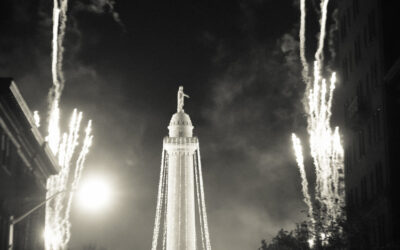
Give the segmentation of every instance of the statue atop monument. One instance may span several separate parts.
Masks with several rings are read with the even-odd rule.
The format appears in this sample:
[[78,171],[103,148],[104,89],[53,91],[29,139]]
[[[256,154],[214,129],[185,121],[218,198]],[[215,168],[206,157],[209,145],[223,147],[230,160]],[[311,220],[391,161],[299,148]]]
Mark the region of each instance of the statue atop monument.
[[184,112],[183,108],[184,104],[184,99],[185,97],[189,98],[189,96],[183,92],[183,86],[180,86],[178,91],[177,98],[177,112]]

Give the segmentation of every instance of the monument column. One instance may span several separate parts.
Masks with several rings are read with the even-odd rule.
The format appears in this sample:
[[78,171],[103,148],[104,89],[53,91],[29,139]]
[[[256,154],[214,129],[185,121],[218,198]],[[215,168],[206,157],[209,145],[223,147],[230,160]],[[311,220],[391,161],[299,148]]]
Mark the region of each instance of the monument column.
[[[209,239],[204,197],[204,191],[202,185],[201,167],[199,153],[199,143],[197,137],[193,137],[193,126],[189,115],[185,113],[183,109],[184,103],[184,97],[190,97],[183,92],[183,87],[179,87],[177,98],[177,111],[172,117],[168,128],[170,133],[163,139],[163,157],[161,166],[159,190],[158,196],[156,217],[153,237],[152,250],[156,250],[160,236],[162,234],[162,249],[171,250],[196,250],[198,249],[211,250]],[[198,230],[196,230],[196,203],[199,219]],[[201,242],[197,243],[195,239],[200,239]],[[165,222],[161,225],[162,217]],[[200,233],[198,238],[197,233]]]

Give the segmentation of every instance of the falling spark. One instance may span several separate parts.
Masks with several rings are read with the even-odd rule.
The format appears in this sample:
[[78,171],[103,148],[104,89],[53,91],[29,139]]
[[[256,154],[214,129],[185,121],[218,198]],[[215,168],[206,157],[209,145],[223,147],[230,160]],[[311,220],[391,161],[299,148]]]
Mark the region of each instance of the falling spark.
[[46,204],[45,229],[45,250],[65,250],[70,239],[70,215],[74,191],[78,185],[82,172],[86,158],[92,143],[92,137],[91,121],[89,121],[85,131],[85,135],[82,146],[79,153],[75,152],[79,143],[80,129],[82,118],[82,112],[74,110],[71,117],[68,132],[61,134],[60,123],[60,99],[65,81],[62,66],[64,49],[63,44],[65,33],[67,17],[67,10],[68,0],[54,0],[53,15],[52,65],[51,69],[52,71],[53,85],[49,92],[49,102],[50,108],[48,122],[48,133],[46,140],[50,148],[57,159],[60,167],[60,172],[56,175],[50,176],[47,181],[47,198],[54,196],[55,197]]
[[34,111],[33,114],[34,121],[37,128],[41,127],[40,126],[40,116],[38,111]]
[[309,194],[308,187],[308,181],[307,181],[305,169],[301,143],[299,138],[293,133],[292,136],[293,147],[295,154],[297,163],[299,168],[300,174],[302,181],[302,190],[304,198],[304,202],[307,204],[308,210],[308,215],[311,221],[310,226],[312,232],[314,232],[314,227],[315,223],[311,198]]
[[58,150],[57,146],[59,145],[60,137],[59,122],[60,116],[60,112],[59,107],[60,99],[64,86],[65,80],[62,68],[63,57],[64,49],[63,44],[65,33],[67,17],[66,13],[67,13],[68,0],[53,0],[53,24],[52,53],[52,62],[51,69],[52,73],[53,85],[49,92],[48,99],[49,97],[49,120],[48,133],[47,140],[52,151],[56,154]]
[[307,85],[309,81],[309,69],[305,54],[305,45],[306,39],[305,32],[306,28],[305,24],[306,20],[306,11],[305,0],[301,0],[300,3],[301,14],[300,29],[299,33],[300,43],[300,57],[303,68],[302,73],[303,80]]
[[[343,180],[344,176],[344,154],[340,138],[339,128],[332,129],[330,125],[333,95],[336,82],[336,74],[333,73],[328,83],[322,75],[323,69],[323,54],[326,31],[327,9],[329,0],[321,0],[320,7],[321,7],[320,30],[318,45],[315,55],[315,59],[312,78],[308,78],[308,65],[305,60],[305,0],[301,0],[300,9],[301,13],[300,36],[300,56],[303,66],[303,79],[306,71],[307,73],[306,83],[305,108],[307,115],[310,150],[316,172],[315,199],[319,204],[320,207],[319,214],[314,215],[312,202],[309,194],[307,181],[304,168],[304,161],[300,141],[295,134],[292,134],[292,138],[294,150],[302,181],[302,189],[305,202],[308,208],[308,214],[311,215],[310,222],[312,226],[310,230],[312,235],[308,241],[311,248],[315,245],[315,236],[319,235],[323,245],[329,236],[329,232],[326,232],[328,227],[332,223],[337,223],[338,219],[344,215],[343,207],[344,203],[344,185]],[[317,221],[321,224],[320,229],[315,227]],[[325,232],[317,234],[321,230]]]
[[318,63],[319,66],[322,66],[323,62],[323,51],[325,38],[326,30],[327,10],[328,12],[327,8],[329,1],[330,0],[322,0],[320,6],[321,4],[321,13],[320,26],[320,30],[319,41],[317,50],[315,54],[315,59]]
[[91,121],[89,121],[85,131],[85,135],[82,147],[77,157],[75,164],[72,163],[78,143],[80,126],[82,118],[82,113],[74,110],[71,119],[68,133],[64,133],[62,141],[57,155],[59,164],[61,168],[60,172],[56,175],[50,176],[47,182],[47,197],[50,197],[57,193],[59,193],[55,198],[46,204],[45,236],[45,250],[62,250],[66,248],[70,238],[70,228],[71,226],[69,217],[74,193],[79,181],[83,168],[85,160],[91,146],[93,137],[91,133]]

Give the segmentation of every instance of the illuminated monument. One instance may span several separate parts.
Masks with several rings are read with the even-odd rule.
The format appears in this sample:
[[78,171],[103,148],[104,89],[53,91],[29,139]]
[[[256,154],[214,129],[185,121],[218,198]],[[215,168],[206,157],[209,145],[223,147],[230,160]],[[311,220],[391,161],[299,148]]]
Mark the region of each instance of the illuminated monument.
[[169,131],[169,136],[165,137],[163,141],[163,147],[157,205],[152,246],[152,250],[160,249],[173,250],[194,250],[198,249],[211,250],[208,228],[202,174],[199,144],[198,138],[193,136],[193,127],[189,115],[185,113],[183,109],[185,97],[189,97],[183,91],[183,87],[179,87],[178,94],[177,112],[172,117],[168,127]]

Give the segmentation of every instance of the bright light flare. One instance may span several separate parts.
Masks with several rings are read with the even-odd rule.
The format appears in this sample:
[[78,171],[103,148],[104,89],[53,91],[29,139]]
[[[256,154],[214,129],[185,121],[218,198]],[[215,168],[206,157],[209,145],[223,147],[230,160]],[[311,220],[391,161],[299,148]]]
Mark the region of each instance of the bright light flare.
[[[306,83],[305,108],[307,116],[310,151],[316,172],[315,199],[318,203],[320,208],[317,215],[313,215],[313,207],[307,187],[308,185],[304,170],[304,164],[300,140],[293,134],[292,137],[293,145],[297,162],[301,175],[304,200],[308,207],[308,214],[310,218],[310,233],[317,236],[317,231],[326,230],[332,222],[337,222],[344,214],[343,207],[345,203],[343,177],[344,167],[344,154],[338,126],[333,129],[330,124],[332,112],[332,103],[336,80],[336,73],[331,74],[331,79],[327,81],[324,77],[323,63],[324,61],[324,44],[329,0],[320,0],[321,13],[320,20],[320,30],[318,42],[318,46],[315,56],[313,76],[308,76],[309,68],[305,56],[305,19],[306,15],[305,0],[300,0],[300,10],[301,14],[299,35],[300,41],[300,57],[303,68],[303,79]],[[326,244],[327,234],[319,234],[322,244]],[[310,248],[314,248],[315,240],[313,235],[308,241]],[[317,229],[313,224],[318,221],[320,224]]]
[[108,205],[111,199],[111,189],[108,182],[102,178],[98,177],[89,179],[83,182],[78,192],[78,197],[80,205],[85,209],[92,211],[96,211],[102,209]]
[[34,121],[37,128],[41,127],[40,126],[40,116],[38,111],[34,111],[33,114]]

